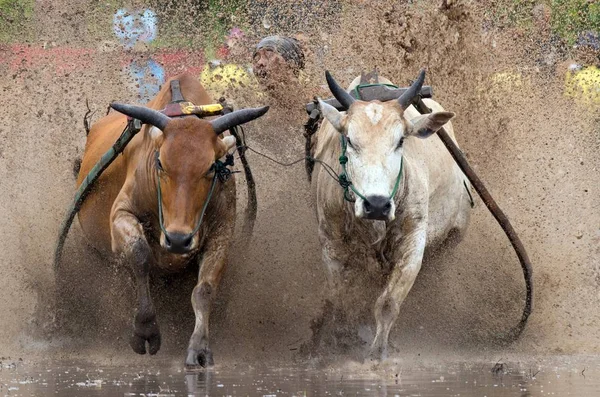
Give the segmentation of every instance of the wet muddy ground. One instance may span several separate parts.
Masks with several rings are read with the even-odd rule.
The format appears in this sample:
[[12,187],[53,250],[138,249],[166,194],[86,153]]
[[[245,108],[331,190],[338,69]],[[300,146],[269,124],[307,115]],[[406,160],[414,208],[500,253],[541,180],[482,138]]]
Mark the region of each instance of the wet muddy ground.
[[479,361],[436,364],[422,364],[394,363],[376,368],[339,366],[334,369],[317,370],[304,367],[252,366],[242,364],[197,372],[187,372],[173,362],[163,361],[144,366],[133,365],[99,366],[86,362],[58,362],[41,364],[19,361],[3,360],[0,375],[0,394],[6,396],[44,396],[57,394],[63,396],[182,396],[315,396],[338,395],[413,396],[528,396],[593,396],[600,390],[600,364],[596,359],[555,357],[551,359],[498,362]]

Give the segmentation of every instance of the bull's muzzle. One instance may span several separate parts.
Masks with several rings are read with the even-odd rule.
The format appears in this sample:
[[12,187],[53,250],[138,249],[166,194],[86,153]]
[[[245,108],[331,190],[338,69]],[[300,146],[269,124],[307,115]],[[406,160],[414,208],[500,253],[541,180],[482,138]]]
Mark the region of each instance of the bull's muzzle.
[[193,241],[194,234],[174,233],[164,233],[164,240],[165,248],[170,252],[176,254],[184,254],[188,253],[192,249]]
[[374,220],[388,220],[392,209],[392,202],[390,198],[382,196],[368,196],[363,202],[364,218]]

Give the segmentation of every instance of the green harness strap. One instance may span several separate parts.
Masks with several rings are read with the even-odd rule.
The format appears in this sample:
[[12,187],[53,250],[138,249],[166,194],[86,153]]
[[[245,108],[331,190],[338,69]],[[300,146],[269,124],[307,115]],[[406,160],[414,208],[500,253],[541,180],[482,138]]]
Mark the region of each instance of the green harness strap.
[[380,86],[384,86],[391,87],[398,90],[398,86],[391,84],[377,83],[373,83],[375,84],[360,84],[355,87],[352,92],[353,92],[355,98],[361,100],[362,100],[359,89],[365,87]]
[[140,120],[134,119],[129,119],[125,128],[117,140],[93,167],[82,181],[62,223],[54,255],[54,271],[58,270],[62,255],[62,250],[68,233],[74,219],[89,193],[97,180],[103,172],[123,151],[127,145],[142,128],[142,124]]

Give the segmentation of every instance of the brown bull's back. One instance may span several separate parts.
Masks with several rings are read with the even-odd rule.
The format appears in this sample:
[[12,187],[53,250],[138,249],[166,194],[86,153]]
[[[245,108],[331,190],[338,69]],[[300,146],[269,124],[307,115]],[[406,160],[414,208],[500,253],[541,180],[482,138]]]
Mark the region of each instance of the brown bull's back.
[[[86,199],[78,215],[79,222],[88,241],[96,248],[106,253],[111,252],[110,221],[110,212],[113,203],[125,181],[127,170],[125,156],[118,156],[115,160],[102,174],[96,182],[94,187]],[[126,117],[116,112],[112,112],[94,124],[88,136],[79,174],[77,180],[78,187],[104,153],[106,153],[121,134],[126,125]],[[136,144],[140,140],[137,136],[129,145]]]
[[170,81],[172,80],[179,79],[181,91],[184,99],[197,105],[210,104],[212,100],[199,81],[192,75],[187,73],[183,73],[168,80],[162,87],[160,91],[154,99],[147,104],[148,107],[158,110],[163,109],[171,100]]

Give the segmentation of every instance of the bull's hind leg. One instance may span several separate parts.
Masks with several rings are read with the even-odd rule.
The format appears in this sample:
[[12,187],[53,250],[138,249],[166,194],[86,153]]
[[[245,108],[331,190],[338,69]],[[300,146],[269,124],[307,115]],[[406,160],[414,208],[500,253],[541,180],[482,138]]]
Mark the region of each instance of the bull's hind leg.
[[135,215],[120,207],[117,200],[113,208],[112,223],[112,247],[114,252],[121,255],[125,262],[131,266],[135,280],[137,296],[137,306],[134,321],[134,329],[130,341],[131,348],[138,354],[146,354],[146,342],[148,342],[148,353],[155,354],[159,351],[161,343],[161,337],[156,317],[155,308],[152,301],[149,288],[149,274],[154,258],[150,247],[144,235],[142,226]]
[[420,270],[425,246],[426,236],[426,225],[420,225],[406,234],[398,248],[398,252],[401,256],[400,260],[396,262],[384,291],[379,297],[375,305],[376,335],[370,349],[369,356],[374,359],[385,359],[387,356],[388,340],[391,329],[397,319],[401,305],[411,289]]
[[[196,319],[194,330],[189,342],[186,360],[186,367],[210,366],[214,365],[213,355],[209,345],[209,318],[211,309],[224,268],[227,261],[227,253],[233,233],[235,219],[229,215],[226,219],[222,220],[216,230],[212,230],[200,261],[200,269],[198,282],[193,291],[191,299]],[[234,216],[236,211],[230,211]]]

